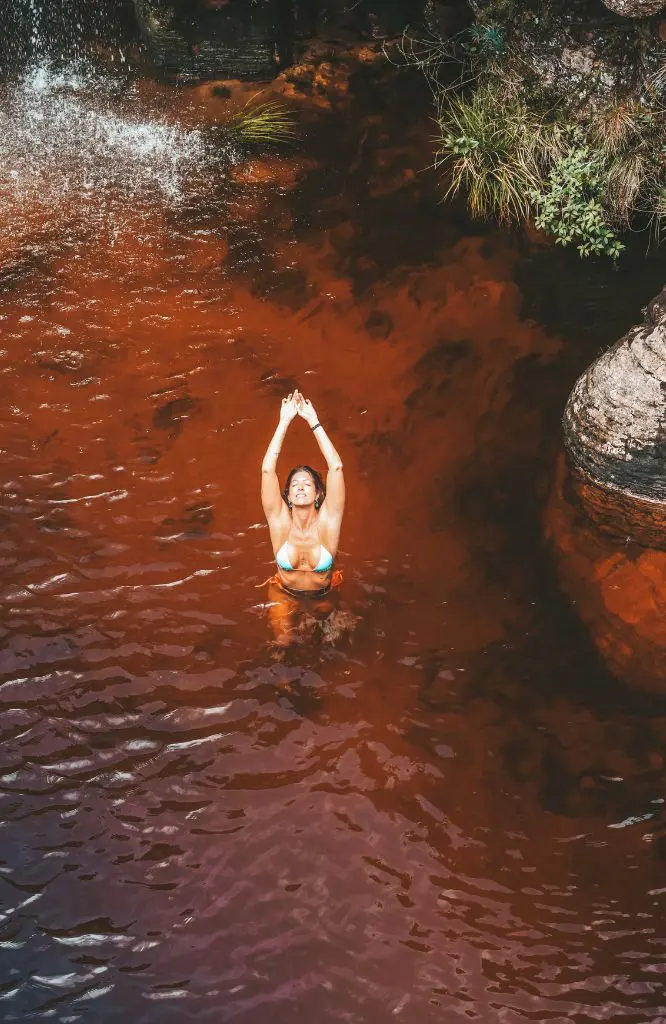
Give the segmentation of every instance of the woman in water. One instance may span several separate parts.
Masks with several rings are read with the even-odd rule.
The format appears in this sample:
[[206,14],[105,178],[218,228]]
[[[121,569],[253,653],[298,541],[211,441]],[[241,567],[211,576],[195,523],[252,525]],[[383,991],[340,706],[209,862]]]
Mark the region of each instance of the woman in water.
[[[338,581],[333,567],[338,545],[345,501],[345,488],[342,463],[339,455],[319,421],[313,404],[296,391],[282,400],[279,422],[263,459],[261,496],[277,566],[277,576],[272,579],[269,600],[270,618],[279,645],[290,643],[293,615],[298,605],[297,598],[323,598]],[[305,464],[293,468],[288,475],[284,491],[280,490],[276,465],[288,427],[297,415],[301,416],[311,428],[328,466],[326,486],[315,470]]]

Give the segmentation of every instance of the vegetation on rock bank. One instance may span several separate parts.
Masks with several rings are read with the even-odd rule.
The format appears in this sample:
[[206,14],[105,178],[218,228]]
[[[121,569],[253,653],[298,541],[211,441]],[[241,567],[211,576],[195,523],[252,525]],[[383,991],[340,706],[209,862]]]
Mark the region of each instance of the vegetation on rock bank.
[[[665,26],[656,19],[631,23],[607,13],[590,22],[590,6],[580,2],[517,3],[512,0],[488,0],[474,3],[477,23],[451,40],[410,41],[410,56],[430,77],[437,104],[437,166],[447,171],[447,194],[460,191],[466,194],[471,214],[509,224],[531,221],[552,235],[558,244],[575,246],[581,255],[603,254],[616,258],[624,247],[621,236],[628,229],[650,230],[652,241],[659,242],[666,226],[666,47],[661,38]],[[440,68],[456,63],[460,74],[454,85],[441,83]]]

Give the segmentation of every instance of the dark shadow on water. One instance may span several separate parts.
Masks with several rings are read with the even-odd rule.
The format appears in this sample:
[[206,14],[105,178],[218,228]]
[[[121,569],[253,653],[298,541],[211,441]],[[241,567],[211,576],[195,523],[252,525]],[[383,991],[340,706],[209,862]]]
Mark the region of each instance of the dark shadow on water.
[[583,259],[574,251],[554,246],[535,247],[523,241],[523,257],[517,267],[516,278],[524,298],[523,315],[538,322],[550,331],[565,338],[574,350],[580,347],[582,361],[591,353],[592,358],[621,337],[631,326],[642,322],[644,307],[666,284],[666,251],[658,249],[647,250],[648,234],[629,237],[626,251],[615,266],[610,260],[599,257]]

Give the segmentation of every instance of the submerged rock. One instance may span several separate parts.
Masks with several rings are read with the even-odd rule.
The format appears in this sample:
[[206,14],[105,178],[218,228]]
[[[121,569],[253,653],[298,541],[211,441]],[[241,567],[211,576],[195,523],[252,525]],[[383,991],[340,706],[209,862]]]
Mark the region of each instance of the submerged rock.
[[562,457],[559,464],[546,515],[546,536],[553,548],[559,579],[610,671],[624,683],[644,691],[666,693],[666,552],[623,542],[600,531],[589,517],[571,487],[571,479]]

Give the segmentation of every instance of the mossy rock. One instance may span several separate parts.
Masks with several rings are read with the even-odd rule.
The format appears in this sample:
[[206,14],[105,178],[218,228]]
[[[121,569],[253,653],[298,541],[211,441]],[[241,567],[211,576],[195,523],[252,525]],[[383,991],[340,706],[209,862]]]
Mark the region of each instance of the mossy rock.
[[139,27],[152,61],[169,76],[197,79],[230,78],[249,79],[273,79],[285,58],[281,51],[285,41],[280,39],[275,8],[272,3],[249,4],[243,0],[233,0],[219,8],[201,9],[194,5],[156,0],[134,0]]

